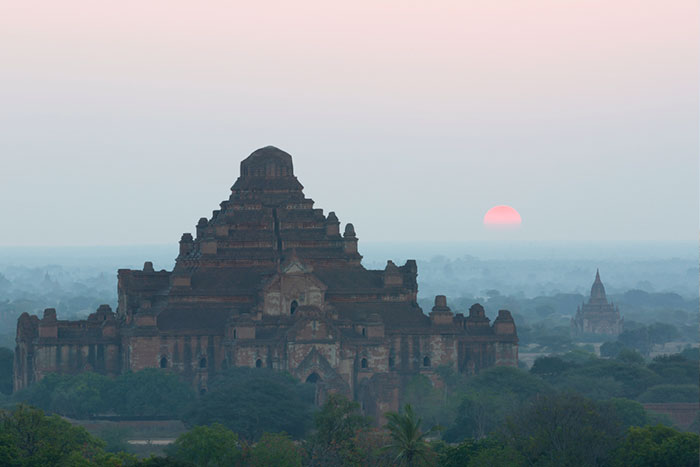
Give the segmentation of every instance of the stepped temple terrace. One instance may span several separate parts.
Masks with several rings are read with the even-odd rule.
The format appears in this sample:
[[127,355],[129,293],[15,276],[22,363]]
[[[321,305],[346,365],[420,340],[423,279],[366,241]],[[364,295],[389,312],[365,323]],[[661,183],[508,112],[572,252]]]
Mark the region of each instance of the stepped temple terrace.
[[342,228],[336,213],[314,208],[314,201],[306,197],[293,169],[292,156],[273,146],[257,150],[240,163],[240,175],[231,188],[231,194],[210,217],[198,220],[195,232],[182,234],[174,270],[157,270],[147,261],[142,270],[119,269],[117,311],[103,304],[84,321],[59,320],[54,309],[46,309],[41,317],[24,313],[18,318],[15,357],[14,390],[22,389],[50,373],[72,373],[92,371],[110,375],[152,367],[177,372],[203,394],[215,374],[232,366],[265,367],[286,371],[302,381],[315,384],[319,403],[329,391],[341,393],[360,401],[366,413],[375,417],[389,410],[397,410],[403,383],[417,374],[424,374],[439,385],[436,368],[446,365],[469,375],[494,365],[518,366],[518,340],[511,312],[501,309],[492,324],[481,305],[473,304],[466,315],[451,311],[444,296],[435,296],[435,305],[427,315],[417,304],[417,265],[413,259],[400,266],[389,260],[383,270],[368,270],[362,265],[355,228],[349,222]]

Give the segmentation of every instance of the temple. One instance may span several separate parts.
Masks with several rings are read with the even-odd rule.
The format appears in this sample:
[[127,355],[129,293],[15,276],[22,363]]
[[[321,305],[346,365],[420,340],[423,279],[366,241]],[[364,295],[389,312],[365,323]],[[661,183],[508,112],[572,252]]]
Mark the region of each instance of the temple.
[[587,333],[611,335],[619,335],[623,329],[624,319],[620,317],[619,308],[607,300],[605,289],[597,269],[595,279],[591,289],[591,293],[588,303],[584,303],[578,307],[575,317],[571,321],[572,330],[576,333]]
[[319,403],[329,391],[342,393],[361,402],[366,414],[377,416],[388,410],[397,410],[403,384],[419,373],[439,384],[435,368],[446,365],[469,375],[492,365],[518,366],[518,340],[514,322],[509,311],[501,309],[492,324],[479,303],[472,306],[467,315],[452,312],[444,296],[437,296],[429,315],[417,305],[417,265],[413,259],[400,266],[388,261],[383,271],[363,268],[356,231],[350,222],[341,230],[337,214],[314,208],[314,201],[306,198],[294,173],[291,155],[273,146],[257,150],[240,163],[240,176],[231,188],[231,194],[209,218],[200,218],[193,233],[183,233],[173,271],[157,270],[147,261],[142,270],[118,270],[118,304],[115,312],[105,304],[83,321],[58,321],[55,310],[45,309],[42,318],[24,313],[18,319],[15,360],[14,390],[22,389],[50,373],[99,372],[110,375],[152,367],[178,372],[202,394],[215,374],[232,366],[266,367],[289,372],[299,379],[316,385]]

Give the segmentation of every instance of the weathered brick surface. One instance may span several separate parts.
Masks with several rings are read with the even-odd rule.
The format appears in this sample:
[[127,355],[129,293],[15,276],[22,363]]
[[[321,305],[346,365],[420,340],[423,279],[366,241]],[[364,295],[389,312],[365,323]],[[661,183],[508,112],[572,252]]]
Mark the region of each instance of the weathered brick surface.
[[517,366],[517,335],[511,315],[503,309],[492,326],[481,305],[473,305],[467,316],[452,313],[444,296],[438,296],[429,317],[417,305],[417,267],[413,259],[400,266],[389,261],[383,270],[367,270],[362,266],[355,226],[346,223],[342,236],[337,215],[313,208],[314,201],[306,198],[293,172],[291,156],[270,146],[257,151],[241,163],[241,174],[220,209],[197,223],[195,236],[185,232],[180,241],[179,253],[174,271],[155,271],[148,261],[142,270],[118,270],[118,305],[116,313],[104,305],[86,320],[74,322],[57,320],[54,310],[47,310],[42,319],[24,314],[18,320],[14,389],[21,389],[51,372],[69,373],[92,370],[108,374],[160,367],[179,373],[199,391],[205,391],[216,373],[232,366],[267,367],[286,371],[317,386],[317,400],[320,404],[329,392],[343,393],[360,401],[365,412],[381,420],[385,411],[398,409],[402,384],[418,373],[441,385],[435,368],[446,365],[468,374],[493,365]]

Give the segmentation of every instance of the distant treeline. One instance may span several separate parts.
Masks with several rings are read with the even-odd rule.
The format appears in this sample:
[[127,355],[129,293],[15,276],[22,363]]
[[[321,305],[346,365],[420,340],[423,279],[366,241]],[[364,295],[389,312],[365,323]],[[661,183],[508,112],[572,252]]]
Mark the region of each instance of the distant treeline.
[[[331,394],[319,410],[313,406],[314,386],[270,369],[233,368],[216,376],[206,394],[199,396],[167,370],[146,370],[112,379],[89,373],[72,376],[51,376],[5,401],[6,410],[0,413],[0,461],[5,465],[196,466],[200,465],[281,466],[491,466],[495,465],[588,466],[698,466],[698,434],[670,428],[668,419],[646,412],[638,401],[662,392],[697,401],[698,363],[678,354],[648,361],[630,350],[610,360],[579,352],[539,359],[529,372],[513,368],[495,367],[468,378],[444,366],[436,369],[442,384],[434,387],[425,376],[416,376],[409,384],[399,413],[385,413],[386,424],[379,428],[361,413],[359,404]],[[15,404],[21,401],[72,417],[103,413],[130,414],[141,413],[182,418],[190,430],[165,450],[167,456],[140,460],[124,451],[129,434],[105,436],[106,443],[56,417],[48,417],[34,408]],[[691,429],[697,431],[697,419]]]

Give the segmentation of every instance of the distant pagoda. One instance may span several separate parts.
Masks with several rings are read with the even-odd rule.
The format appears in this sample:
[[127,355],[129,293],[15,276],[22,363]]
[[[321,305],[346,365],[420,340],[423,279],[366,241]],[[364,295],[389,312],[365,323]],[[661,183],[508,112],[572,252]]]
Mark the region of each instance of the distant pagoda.
[[584,303],[578,307],[575,317],[571,321],[572,330],[576,333],[587,333],[611,335],[617,335],[621,333],[623,328],[624,319],[620,317],[619,308],[607,300],[605,289],[600,277],[599,271],[597,269],[595,278],[588,303]]

